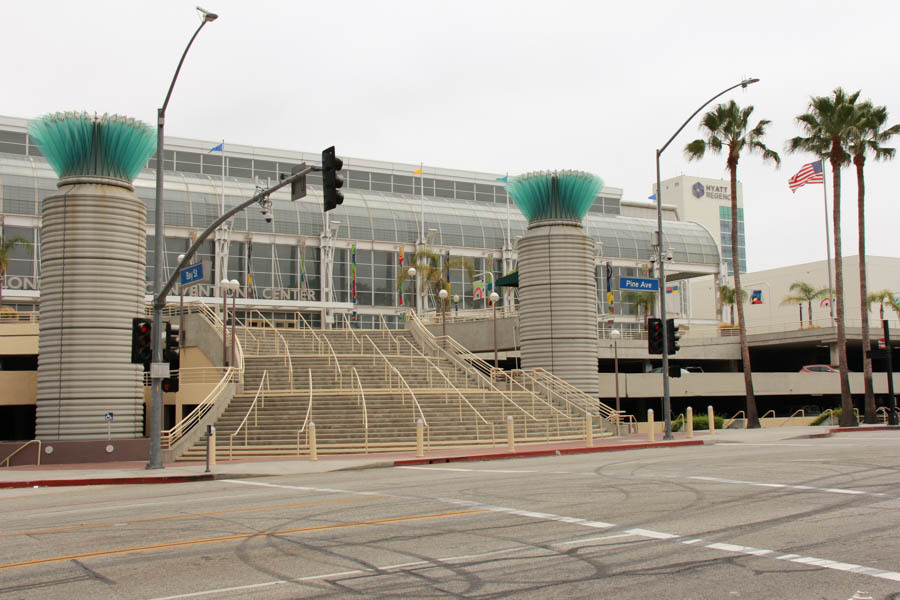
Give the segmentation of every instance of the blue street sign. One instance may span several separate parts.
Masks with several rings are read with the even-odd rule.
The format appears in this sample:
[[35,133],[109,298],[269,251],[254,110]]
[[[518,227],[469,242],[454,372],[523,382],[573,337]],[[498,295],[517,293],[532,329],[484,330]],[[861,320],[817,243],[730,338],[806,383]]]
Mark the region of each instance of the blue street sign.
[[181,286],[189,286],[203,282],[205,277],[203,263],[199,263],[185,267],[181,271]]
[[620,277],[619,282],[619,286],[621,290],[636,291],[648,291],[659,292],[659,283],[657,279],[646,278]]

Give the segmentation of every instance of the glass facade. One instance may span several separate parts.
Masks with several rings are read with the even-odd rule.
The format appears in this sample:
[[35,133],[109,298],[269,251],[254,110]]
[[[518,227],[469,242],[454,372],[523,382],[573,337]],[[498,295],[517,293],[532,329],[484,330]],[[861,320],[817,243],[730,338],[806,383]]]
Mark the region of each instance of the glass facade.
[[[394,318],[401,304],[399,252],[403,248],[407,269],[423,230],[434,252],[465,258],[474,273],[492,273],[496,280],[515,263],[515,240],[526,232],[527,222],[507,197],[504,186],[485,180],[490,175],[455,171],[453,176],[420,176],[393,172],[393,164],[369,161],[366,168],[345,167],[345,203],[325,217],[319,176],[308,176],[307,197],[293,203],[286,189],[271,194],[273,221],[267,223],[256,205],[236,215],[230,224],[227,273],[216,273],[216,243],[211,235],[197,252],[212,272],[210,282],[226,277],[241,282],[240,299],[261,301],[272,310],[298,310],[319,324],[326,303],[352,303],[355,273],[356,305],[332,306],[338,312],[355,313],[359,324]],[[162,262],[167,280],[177,264],[177,258],[218,215],[255,195],[258,182],[273,181],[297,163],[277,156],[238,157],[176,148],[164,152],[166,168],[164,199],[165,251]],[[40,199],[56,191],[56,176],[25,134],[0,128],[0,214],[3,236],[19,236],[32,242],[34,251],[18,248],[12,252],[5,289],[37,290],[40,249]],[[649,259],[655,220],[620,216],[618,190],[600,194],[583,222],[587,232],[598,244],[599,261],[616,260],[615,277],[640,274],[640,262]],[[693,223],[666,222],[666,246],[673,248],[676,262],[707,267],[719,265],[718,249],[706,229]],[[145,168],[134,181],[135,193],[147,204],[147,294],[152,292],[154,256],[155,172]],[[473,285],[464,267],[450,270],[451,294],[459,296],[460,310],[483,305],[472,301]],[[322,297],[327,285],[323,258],[333,244],[332,297]],[[190,288],[189,295],[214,296],[211,285]],[[402,296],[403,307],[416,304],[409,283]],[[616,314],[629,314],[616,289]],[[605,274],[598,271],[598,291],[606,291]],[[22,298],[10,297],[8,302],[22,302]]]

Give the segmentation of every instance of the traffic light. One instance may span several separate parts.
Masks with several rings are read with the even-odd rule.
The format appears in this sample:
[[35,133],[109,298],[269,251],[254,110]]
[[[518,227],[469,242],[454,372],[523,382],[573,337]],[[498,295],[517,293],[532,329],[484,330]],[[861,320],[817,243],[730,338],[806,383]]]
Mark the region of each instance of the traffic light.
[[328,211],[333,209],[343,203],[344,198],[343,194],[340,190],[344,183],[344,179],[340,172],[343,166],[342,160],[335,155],[335,148],[332,146],[322,151],[322,171],[324,202],[324,211]]
[[167,322],[165,334],[163,354],[163,361],[169,363],[170,377],[162,379],[161,388],[163,392],[177,392],[179,388],[180,353],[179,344],[179,326]]
[[679,328],[675,323],[675,319],[667,319],[666,324],[667,351],[669,355],[673,355],[679,350],[680,346],[677,341],[680,339]]
[[143,364],[143,368],[144,372],[149,372],[152,355],[152,342],[151,338],[152,324],[151,320],[144,318],[133,318],[132,323],[132,332],[131,363],[138,364]]
[[648,318],[648,354],[662,354],[664,341],[662,329],[662,321],[657,318]]

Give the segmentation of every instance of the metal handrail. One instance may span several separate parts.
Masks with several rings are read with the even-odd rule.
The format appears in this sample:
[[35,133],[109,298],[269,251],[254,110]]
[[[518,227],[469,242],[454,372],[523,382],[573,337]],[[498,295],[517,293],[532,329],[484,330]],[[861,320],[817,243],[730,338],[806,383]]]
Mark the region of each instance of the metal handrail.
[[[392,370],[397,376],[399,381],[403,383],[409,393],[422,421],[424,426],[427,428],[428,424],[420,405],[411,388],[403,377],[399,370],[394,367],[387,358],[374,343],[368,335],[364,335],[363,337],[368,340],[377,354],[384,360],[386,367]],[[415,422],[415,409],[413,412],[413,418]],[[389,380],[389,385],[392,385],[390,378]]]
[[335,366],[335,374],[338,380],[339,391],[343,391],[343,377],[342,370],[340,367],[337,356],[327,336],[322,336],[331,355],[329,362],[333,357]]
[[789,421],[794,418],[799,414],[801,417],[805,417],[805,412],[803,409],[799,409],[781,423],[780,422],[779,426],[783,426]]
[[[736,413],[729,419],[725,420],[723,424],[723,429],[728,429],[731,424],[735,422],[740,414],[746,421],[746,414],[744,410],[741,410]],[[747,424],[745,421],[745,430]]]
[[284,347],[285,352],[284,356],[286,365],[288,367],[289,383],[289,389],[294,390],[294,385],[292,361],[289,346],[286,340],[279,330],[275,326],[267,317],[257,310],[254,309],[273,332],[276,340],[280,339]]
[[[417,329],[422,340],[438,353],[442,353],[462,369],[471,374],[485,387],[496,393],[500,394],[503,399],[513,405],[525,415],[535,421],[540,421],[516,402],[502,390],[496,386],[493,380],[487,375],[493,373],[493,367],[470,352],[464,347],[448,336],[436,338],[421,322],[413,310],[408,312],[408,321],[411,329]],[[438,343],[438,339],[456,349],[455,353],[462,356],[458,360]],[[531,394],[545,404],[550,405],[537,395]]]
[[299,457],[300,451],[300,434],[306,432],[308,423],[310,422],[311,412],[313,401],[312,371],[310,367],[308,370],[308,389],[309,395],[307,412],[301,429],[297,431],[297,454]]
[[[591,405],[590,408],[596,408],[599,416],[609,419],[615,411],[564,380],[541,368],[523,370],[501,371],[499,375],[507,377],[514,382],[516,374],[528,377],[534,383],[545,389],[551,402],[555,393],[569,407],[581,412],[586,416],[593,415],[589,408],[579,404],[569,399],[568,395],[573,394],[583,399],[584,404]],[[567,393],[564,395],[554,389],[554,387],[561,389]],[[544,379],[551,383],[544,383]]]
[[304,324],[303,330],[304,329],[311,333],[316,343],[317,347],[320,352],[321,344],[321,340],[319,335],[315,331],[309,324],[300,312],[295,312],[296,317]]
[[[351,327],[347,318],[346,313],[342,313],[342,322],[346,324],[346,329],[350,334],[356,344],[360,345],[360,353],[362,353],[362,343],[360,339],[356,334],[352,327]],[[353,346],[351,344],[351,351],[353,350]]]
[[[161,432],[161,448],[170,448],[204,417],[218,400],[225,390],[228,383],[238,375],[237,369],[233,367],[226,367],[223,374],[218,382],[196,408],[170,429]],[[187,368],[180,370],[180,374],[186,374],[190,375],[195,371],[201,371],[200,368]],[[201,369],[204,371],[218,371],[219,366],[212,369]],[[196,383],[189,379],[187,383]]]
[[8,468],[10,465],[11,458],[30,445],[37,442],[38,447],[36,463],[36,466],[40,466],[41,454],[41,440],[37,439],[33,439],[26,442],[15,450],[4,459],[0,462],[6,462],[5,466]]
[[[462,421],[462,402],[464,402],[484,424],[491,427],[492,435],[492,442],[495,442],[495,431],[494,424],[485,419],[478,410],[474,407],[460,390],[454,385],[443,371],[432,363],[431,359],[427,357],[424,357],[429,366],[434,369],[444,378],[446,382],[458,396],[461,401],[459,405],[460,409],[460,421]],[[476,439],[481,439],[477,428],[477,420],[476,422]]]
[[229,459],[231,459],[233,454],[233,440],[235,436],[239,434],[242,429],[244,430],[244,444],[246,447],[248,440],[248,430],[245,426],[252,410],[254,417],[254,426],[258,426],[258,413],[257,404],[261,397],[262,400],[261,404],[264,408],[264,403],[263,384],[266,384],[267,391],[270,391],[269,386],[268,370],[264,370],[260,383],[253,401],[240,425],[229,437]]
[[882,421],[885,425],[889,422],[889,413],[887,407],[877,407],[875,413],[877,416],[880,412],[882,415]]
[[368,428],[367,407],[363,388],[356,368],[352,367],[352,372],[355,377],[359,393],[358,406],[360,402],[359,397],[361,400],[363,414],[364,436],[365,448],[366,454],[368,451]]
[[775,418],[777,417],[776,413],[774,409],[771,409],[758,418],[763,419],[767,418],[770,413],[771,413],[772,417]]

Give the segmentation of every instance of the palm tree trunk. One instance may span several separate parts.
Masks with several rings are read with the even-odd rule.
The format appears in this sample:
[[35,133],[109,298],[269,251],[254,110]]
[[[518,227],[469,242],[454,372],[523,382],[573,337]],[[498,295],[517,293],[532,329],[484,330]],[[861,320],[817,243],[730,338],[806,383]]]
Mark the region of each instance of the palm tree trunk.
[[729,164],[731,192],[731,233],[732,261],[734,276],[735,302],[737,306],[740,342],[746,396],[748,428],[760,428],[760,424],[755,399],[749,350],[746,333],[745,320],[742,299],[742,291],[740,279],[740,265],[738,247],[738,239],[739,235],[738,222],[737,193],[737,179],[736,175],[737,161],[735,160],[733,164]]
[[856,166],[858,193],[858,215],[859,275],[862,347],[864,370],[865,409],[864,422],[873,425],[876,421],[876,406],[873,388],[873,381],[868,313],[866,270],[864,201],[865,195],[864,172],[864,157],[859,157],[853,160]]
[[837,332],[837,340],[839,363],[839,373],[841,393],[841,404],[842,412],[840,422],[840,426],[853,426],[857,424],[853,411],[853,404],[849,384],[846,345],[846,337],[843,292],[843,275],[840,210],[841,202],[841,180],[840,169],[843,156],[843,152],[839,144],[833,142],[830,157],[833,179],[833,220],[835,255],[835,289]]
[[813,313],[812,304],[811,300],[808,300],[808,318],[810,327],[814,326],[813,325],[813,319],[812,315]]
[[799,310],[800,326],[801,330],[803,326],[803,320],[802,303],[799,303],[798,306]]

